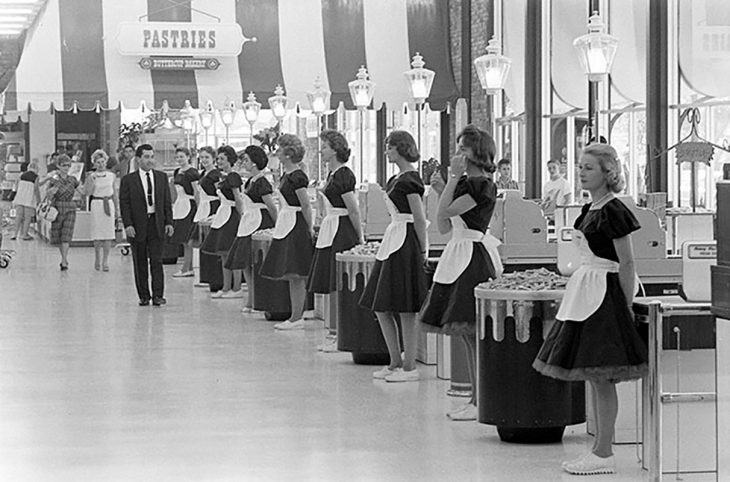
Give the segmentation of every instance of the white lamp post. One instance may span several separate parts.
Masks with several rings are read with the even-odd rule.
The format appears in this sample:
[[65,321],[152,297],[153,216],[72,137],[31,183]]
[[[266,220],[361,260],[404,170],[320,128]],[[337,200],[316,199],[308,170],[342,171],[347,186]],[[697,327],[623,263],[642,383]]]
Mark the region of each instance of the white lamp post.
[[220,114],[221,120],[225,127],[225,133],[226,145],[230,144],[229,143],[229,130],[234,121],[236,110],[234,102],[230,101],[227,106],[220,110]]
[[375,83],[369,80],[369,75],[365,67],[361,66],[358,71],[356,80],[349,82],[348,85],[351,98],[359,113],[359,131],[360,137],[359,139],[360,155],[359,159],[360,163],[360,182],[364,182],[364,114],[371,103],[373,98]]
[[282,121],[286,117],[289,106],[289,100],[286,96],[284,90],[281,85],[277,85],[274,91],[274,95],[268,98],[268,103],[273,115],[277,120],[280,125],[280,133],[283,129]]
[[205,110],[200,113],[200,121],[205,133],[205,145],[208,145],[208,132],[210,128],[213,124],[214,118],[214,110],[212,102],[208,100]]
[[[404,73],[408,84],[410,95],[415,104],[417,113],[417,144],[420,152],[421,142],[421,108],[430,94],[435,75],[434,71],[424,68],[425,64],[421,55],[417,52],[411,63],[412,68]],[[422,162],[419,162],[419,172],[422,176]]]
[[253,129],[254,125],[258,118],[261,107],[260,103],[256,101],[255,93],[251,92],[250,91],[247,97],[247,101],[242,105],[247,122],[248,121],[250,128],[250,144],[253,145]]
[[573,45],[577,49],[580,63],[591,84],[589,84],[589,106],[588,141],[593,137],[598,139],[597,96],[597,83],[607,78],[612,65],[618,43],[618,39],[606,33],[606,27],[599,13],[595,10],[588,20],[588,34],[579,37],[574,40]]
[[306,94],[312,111],[317,119],[317,133],[318,171],[317,173],[318,181],[322,181],[321,148],[321,141],[319,134],[321,131],[321,119],[330,106],[330,102],[331,92],[323,88],[322,86],[320,77],[316,77],[314,84],[314,91]]

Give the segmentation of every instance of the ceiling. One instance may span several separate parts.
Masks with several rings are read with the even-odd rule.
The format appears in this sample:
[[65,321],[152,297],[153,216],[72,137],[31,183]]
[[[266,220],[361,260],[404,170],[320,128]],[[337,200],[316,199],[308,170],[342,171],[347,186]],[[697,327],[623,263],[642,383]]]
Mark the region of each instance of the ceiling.
[[48,0],[0,0],[0,92],[4,91],[18,64],[22,50],[26,31],[32,26],[40,11]]

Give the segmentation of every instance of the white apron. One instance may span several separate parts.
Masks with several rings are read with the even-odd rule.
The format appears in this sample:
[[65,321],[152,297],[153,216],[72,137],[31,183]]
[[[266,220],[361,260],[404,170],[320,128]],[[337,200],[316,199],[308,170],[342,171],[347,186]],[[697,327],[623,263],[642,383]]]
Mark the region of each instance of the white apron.
[[266,209],[266,205],[263,203],[256,203],[246,194],[242,194],[243,208],[243,214],[240,220],[237,233],[237,237],[245,237],[254,233],[259,227],[262,221],[262,209]]
[[226,198],[220,190],[217,190],[218,196],[220,200],[220,206],[214,216],[211,228],[218,229],[225,225],[228,220],[230,219],[232,211],[235,207],[235,201],[229,200]]
[[172,207],[173,220],[180,220],[186,218],[189,214],[192,208],[191,200],[195,200],[193,196],[186,193],[183,186],[176,184],[175,186],[177,194],[176,200]]
[[199,192],[199,205],[197,209],[196,213],[194,217],[194,222],[199,222],[208,218],[211,214],[211,203],[219,198],[218,197],[208,195],[198,184],[197,188]]
[[[408,223],[413,223],[414,219],[412,214],[400,213],[395,205],[386,193],[383,194],[386,206],[391,218],[390,224],[386,228],[382,242],[376,255],[376,259],[380,261],[384,261],[393,253],[402,247],[405,241]],[[428,246],[423,250],[428,251]]]
[[280,210],[278,214],[276,223],[272,237],[275,239],[283,239],[292,231],[296,223],[296,213],[302,211],[301,206],[290,206],[283,195],[279,191],[280,206]]
[[485,248],[495,269],[497,278],[502,274],[503,268],[498,249],[500,241],[490,234],[476,230],[468,229],[461,216],[455,216],[451,218],[452,230],[452,235],[439,260],[434,276],[433,281],[442,284],[453,284],[466,269],[470,262],[473,254],[473,242],[480,242]]
[[578,244],[581,256],[581,261],[580,265],[570,278],[567,284],[565,293],[561,302],[556,318],[565,321],[584,321],[599,308],[605,297],[607,286],[607,273],[618,273],[620,263],[596,256],[590,249],[587,241],[581,231],[576,228],[573,232],[573,242]]
[[321,191],[318,193],[322,200],[325,210],[325,215],[320,226],[319,232],[315,248],[320,249],[331,247],[335,236],[339,227],[339,219],[343,216],[348,216],[348,210],[345,208],[334,208],[325,195]]

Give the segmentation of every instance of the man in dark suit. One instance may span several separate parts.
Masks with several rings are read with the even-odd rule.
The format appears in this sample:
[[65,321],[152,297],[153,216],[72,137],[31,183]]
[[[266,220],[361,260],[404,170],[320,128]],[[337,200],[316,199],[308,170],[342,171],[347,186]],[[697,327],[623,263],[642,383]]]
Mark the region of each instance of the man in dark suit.
[[[164,296],[164,275],[162,263],[163,246],[166,238],[173,235],[172,206],[171,197],[166,174],[152,169],[154,164],[154,150],[150,144],[142,144],[135,149],[139,169],[124,176],[121,181],[119,193],[120,209],[127,238],[130,242],[133,259],[135,280],[140,306],[147,306],[151,299],[153,306],[160,306],[166,303]],[[152,297],[150,293],[148,279],[148,262],[152,280]]]

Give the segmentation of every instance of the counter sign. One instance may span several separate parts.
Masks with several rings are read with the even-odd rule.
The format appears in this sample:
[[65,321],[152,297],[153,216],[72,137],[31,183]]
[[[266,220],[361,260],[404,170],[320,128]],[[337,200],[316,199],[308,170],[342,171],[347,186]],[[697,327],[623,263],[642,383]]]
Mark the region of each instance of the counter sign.
[[121,22],[116,37],[118,49],[121,55],[128,55],[148,57],[168,57],[197,56],[234,57],[239,55],[246,41],[255,41],[244,36],[239,24],[235,23],[153,22]]

